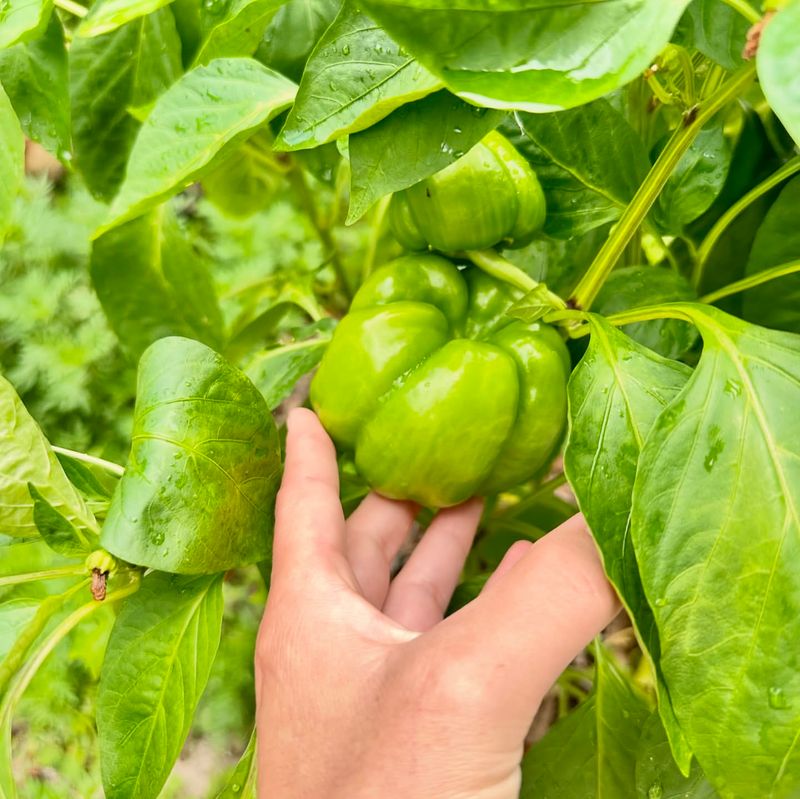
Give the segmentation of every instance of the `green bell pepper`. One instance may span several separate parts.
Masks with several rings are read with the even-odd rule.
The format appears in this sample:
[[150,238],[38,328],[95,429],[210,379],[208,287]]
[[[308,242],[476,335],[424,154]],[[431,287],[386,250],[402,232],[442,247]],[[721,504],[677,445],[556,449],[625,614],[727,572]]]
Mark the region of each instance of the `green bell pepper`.
[[356,468],[373,489],[390,498],[409,499],[434,508],[457,504],[476,494],[496,493],[531,478],[553,455],[565,428],[569,358],[564,342],[554,328],[544,324],[527,324],[504,315],[516,295],[511,288],[473,267],[462,272],[447,259],[430,254],[412,254],[400,258],[375,271],[355,294],[350,313],[340,322],[311,386],[311,402],[326,429],[340,447],[354,451]]
[[520,247],[528,243],[545,222],[545,197],[536,175],[528,162],[504,136],[494,130],[457,161],[423,181],[393,195],[389,211],[390,226],[397,240],[408,250],[437,249],[446,252],[489,248],[501,243],[508,247]]

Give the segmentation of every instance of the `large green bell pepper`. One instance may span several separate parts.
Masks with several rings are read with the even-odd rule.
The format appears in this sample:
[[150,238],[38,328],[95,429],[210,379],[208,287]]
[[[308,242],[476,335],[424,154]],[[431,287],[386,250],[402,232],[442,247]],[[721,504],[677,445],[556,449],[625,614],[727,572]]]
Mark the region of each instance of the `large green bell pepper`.
[[513,298],[510,288],[473,267],[462,272],[448,260],[431,254],[406,255],[375,271],[356,294],[350,312],[340,323],[311,386],[311,401],[323,424],[339,446],[354,451],[356,467],[371,487],[387,497],[413,500],[433,508],[454,505],[474,495],[499,492],[532,477],[551,458],[562,436],[566,418],[566,383],[570,362],[562,338],[550,325],[524,323],[504,315]]
[[421,250],[430,247],[446,252],[488,248],[500,243],[512,248],[526,245],[542,226],[545,219],[545,197],[536,175],[527,161],[504,136],[495,131],[490,133],[462,157],[444,169],[392,197],[389,214],[391,228],[398,241],[408,250]]

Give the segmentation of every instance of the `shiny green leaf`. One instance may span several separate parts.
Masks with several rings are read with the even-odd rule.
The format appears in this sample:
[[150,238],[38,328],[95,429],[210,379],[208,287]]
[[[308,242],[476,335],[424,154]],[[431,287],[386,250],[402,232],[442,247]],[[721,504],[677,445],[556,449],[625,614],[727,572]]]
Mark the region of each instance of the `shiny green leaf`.
[[551,0],[367,0],[366,9],[399,42],[443,80],[450,89],[471,102],[492,107],[540,112],[574,107],[594,100],[637,77],[651,62],[668,41],[689,0],[627,0],[623,2],[600,2],[588,0],[554,4]]
[[146,350],[140,362],[131,452],[126,471],[117,487],[102,533],[101,544],[115,555],[134,564],[180,573],[212,573],[264,560],[270,556],[275,496],[281,468],[277,429],[262,396],[246,376],[200,342],[174,337],[158,340]]
[[800,437],[800,337],[750,325],[708,306],[682,305],[675,308],[698,326],[704,341],[703,356],[685,388],[659,416],[644,443],[634,489],[631,534],[645,591],[655,616],[661,643],[660,663],[679,724],[712,785],[725,797],[754,796],[787,799],[800,791],[800,651],[795,644],[800,634]]
[[102,669],[97,699],[97,719],[102,776],[106,799],[157,799],[188,734],[196,706],[205,687],[219,644],[223,611],[221,574],[190,578],[155,572],[144,578],[139,591],[125,601],[113,628]]
[[[686,279],[672,269],[649,266],[634,266],[614,270],[606,281],[596,299],[593,308],[599,314],[608,315],[638,307],[676,301],[691,301],[697,299],[697,295]],[[642,345],[667,358],[677,358],[685,354],[695,343],[698,335],[696,329],[685,321],[670,319],[661,319],[622,326],[623,332]]]
[[91,541],[95,537],[79,530],[62,514],[52,506],[31,482],[28,487],[33,503],[33,516],[34,522],[40,534],[51,549],[60,554],[70,557],[86,557],[93,548]]
[[223,336],[223,323],[208,264],[187,239],[173,213],[163,205],[149,213],[104,234],[93,243],[90,263],[92,282],[111,326],[126,351],[135,359],[157,339],[172,335],[183,335],[201,340],[213,347],[220,347]]
[[684,14],[676,30],[675,41],[686,47],[693,47],[709,58],[728,70],[734,70],[743,64],[742,53],[750,23],[739,11],[721,0],[693,0]]
[[89,13],[81,22],[76,31],[77,36],[91,37],[107,33],[115,30],[125,24],[155,11],[169,4],[173,0],[100,0],[91,6]]
[[44,29],[52,12],[53,7],[52,0],[5,0],[0,7],[0,49],[8,47],[34,38]]
[[280,147],[290,150],[312,148],[345,135],[365,129],[382,119],[399,106],[426,96],[441,86],[440,82],[404,51],[378,26],[349,0],[315,48],[306,66],[295,103],[276,143]]
[[255,57],[267,66],[296,81],[300,81],[307,59],[321,36],[333,21],[341,8],[342,0],[290,0],[280,8],[266,29],[261,43],[256,52]]
[[635,777],[636,749],[642,728],[650,712],[646,702],[634,689],[609,652],[600,645],[596,647],[595,679],[592,694],[576,709],[552,727],[545,737],[530,748],[523,759],[520,799],[597,799],[632,797]]
[[351,188],[347,223],[355,222],[381,197],[408,187],[444,168],[459,158],[502,120],[503,113],[471,106],[444,90],[397,109],[386,118],[364,131],[350,135],[349,150],[351,170]]
[[257,799],[256,795],[257,787],[256,781],[257,777],[257,764],[256,753],[257,745],[255,728],[251,735],[245,750],[222,790],[216,795],[215,799]]
[[213,59],[237,56],[249,56],[253,54],[261,40],[263,31],[284,0],[206,0],[201,4],[200,13],[201,42],[194,60],[195,66],[209,64]]
[[296,88],[292,82],[251,59],[245,58],[224,58],[195,69],[185,75],[159,98],[143,125],[131,152],[126,178],[112,204],[106,223],[99,233],[139,215],[207,173],[226,153],[226,146],[232,148],[291,104]]
[[682,389],[691,373],[685,365],[661,357],[630,339],[597,316],[593,316],[591,340],[587,352],[572,374],[568,388],[570,421],[568,439],[564,456],[564,469],[603,557],[606,572],[622,599],[637,629],[642,646],[656,664],[661,710],[683,765],[688,761],[686,748],[673,717],[658,666],[660,646],[652,612],[646,599],[639,574],[639,567],[630,538],[631,500],[641,448],[656,418]]
[[24,538],[38,533],[34,518],[34,503],[27,486],[31,482],[49,503],[70,522],[80,526],[94,528],[94,521],[83,500],[69,481],[39,427],[27,411],[9,382],[0,377],[0,534]]
[[24,179],[24,155],[25,145],[23,133],[20,124],[8,97],[0,84],[0,241],[5,230],[9,223],[13,205]]
[[[746,274],[751,275],[800,258],[800,226],[798,222],[798,209],[800,205],[800,177],[796,177],[787,183],[767,213],[756,234],[746,267]],[[761,285],[744,293],[743,298],[743,315],[747,320],[770,327],[800,333],[800,275],[794,274]]]
[[111,198],[122,181],[129,153],[141,124],[128,112],[130,107],[147,106],[167,88],[181,73],[180,43],[170,9],[161,9],[104,35],[91,38],[75,38],[70,46],[69,66],[75,164],[93,193],[105,199]]
[[44,34],[32,42],[21,44],[7,50],[0,50],[0,82],[7,93],[27,136],[61,159],[69,152],[71,143],[67,56],[62,25],[57,17],[53,16]]
[[760,41],[757,58],[757,70],[762,89],[770,105],[796,143],[800,146],[800,83],[797,79],[797,63],[800,50],[800,0],[791,0],[765,27]]

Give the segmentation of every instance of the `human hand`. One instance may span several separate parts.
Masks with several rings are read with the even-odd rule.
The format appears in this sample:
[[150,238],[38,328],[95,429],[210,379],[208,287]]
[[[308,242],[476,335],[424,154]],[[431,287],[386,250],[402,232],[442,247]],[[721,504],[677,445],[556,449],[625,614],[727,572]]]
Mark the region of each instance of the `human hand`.
[[398,575],[390,581],[390,564],[406,537],[417,511],[413,505],[370,494],[346,521],[339,500],[337,467],[334,446],[311,411],[295,410],[289,417],[285,473],[278,499],[271,589],[259,635],[256,660],[259,796],[264,799],[503,799],[518,797],[523,742],[537,708],[553,682],[574,657],[617,614],[618,602],[604,575],[597,552],[580,516],[576,516],[536,543],[514,543],[478,598],[443,621],[443,616],[475,534],[482,507],[477,499],[439,513]]

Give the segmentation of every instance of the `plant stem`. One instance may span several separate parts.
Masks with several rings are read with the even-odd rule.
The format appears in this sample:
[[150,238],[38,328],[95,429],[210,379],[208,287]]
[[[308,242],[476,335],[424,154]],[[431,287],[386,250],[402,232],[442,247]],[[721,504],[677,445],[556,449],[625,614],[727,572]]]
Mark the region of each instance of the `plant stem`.
[[82,19],[86,17],[89,9],[71,0],[54,0],[54,5],[57,7]]
[[76,566],[59,568],[6,576],[0,578],[0,588],[13,585],[42,580],[56,579],[85,574],[87,570],[85,566]]
[[370,275],[374,267],[375,256],[392,195],[385,195],[377,204],[372,214],[370,233],[367,245],[362,271],[362,283]]
[[735,10],[752,24],[758,23],[761,19],[761,15],[756,10],[752,8],[746,0],[723,0],[723,2]]
[[515,504],[508,507],[498,513],[497,516],[505,520],[516,517],[533,506],[544,496],[548,495],[566,483],[566,476],[562,471],[551,478],[542,483],[528,495]]
[[303,171],[298,166],[289,172],[287,176],[296,196],[306,213],[320,240],[328,252],[333,267],[343,292],[350,298],[350,289],[338,250],[329,228],[322,223],[316,203],[312,195]]
[[796,260],[757,273],[702,296],[699,301],[705,303],[713,303],[720,299],[746,290],[783,276],[800,272],[800,260]]
[[54,452],[65,455],[76,460],[81,461],[96,466],[105,470],[118,476],[123,476],[125,469],[121,465],[81,452],[57,446],[50,446]]
[[719,239],[735,218],[754,202],[773,188],[794,174],[800,172],[800,156],[790,160],[733,204],[717,221],[705,237],[697,251],[697,258],[692,276],[692,282],[696,289],[702,280],[704,267],[712,251]]
[[627,245],[649,212],[675,168],[706,122],[730,101],[736,98],[753,79],[755,66],[751,63],[744,66],[713,95],[695,107],[683,125],[677,129],[660,155],[591,265],[580,281],[574,292],[571,304],[580,309],[588,309]]

